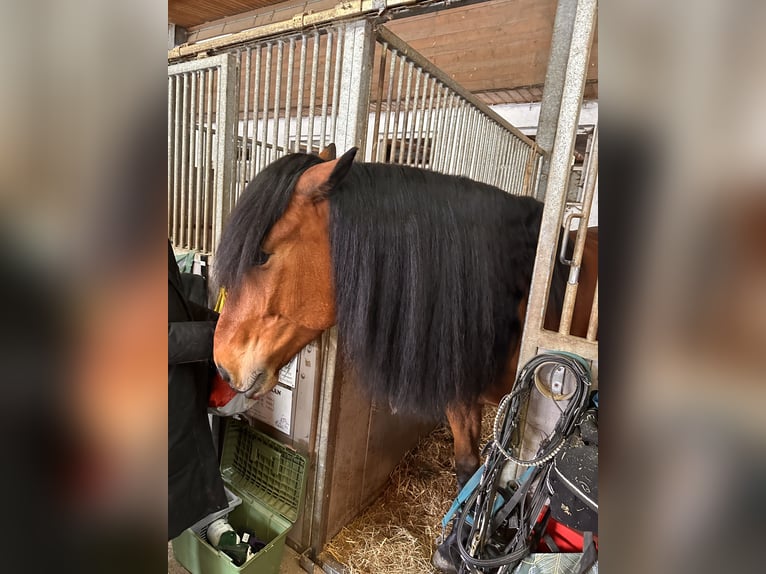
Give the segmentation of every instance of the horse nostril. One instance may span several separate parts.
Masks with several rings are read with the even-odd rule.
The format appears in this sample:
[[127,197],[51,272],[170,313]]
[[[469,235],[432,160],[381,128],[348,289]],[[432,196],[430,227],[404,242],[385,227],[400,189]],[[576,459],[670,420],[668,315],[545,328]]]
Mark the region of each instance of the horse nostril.
[[227,370],[221,366],[217,366],[218,371],[221,377],[226,383],[230,383],[231,381],[231,377]]

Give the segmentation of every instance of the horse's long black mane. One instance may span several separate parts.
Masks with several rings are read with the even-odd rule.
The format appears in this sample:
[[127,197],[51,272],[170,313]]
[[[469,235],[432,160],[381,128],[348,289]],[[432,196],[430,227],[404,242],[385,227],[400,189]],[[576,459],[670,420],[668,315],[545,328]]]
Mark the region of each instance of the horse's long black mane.
[[472,401],[502,373],[521,332],[518,316],[519,301],[528,294],[543,205],[532,198],[512,196],[497,188],[470,180],[407,167],[381,164],[354,164],[349,174],[331,197],[331,237],[339,334],[342,347],[356,369],[359,381],[373,394],[386,399],[392,407],[429,416],[441,416],[449,403]]
[[[532,198],[512,196],[497,188],[464,178],[396,165],[355,163],[342,183],[330,195],[330,235],[340,344],[360,383],[373,394],[400,410],[439,418],[449,404],[472,401],[502,374],[522,329],[517,315],[520,300],[528,295],[543,205]],[[286,209],[298,175],[321,159],[299,154],[284,157],[262,171],[239,202],[226,227],[216,259],[216,278],[226,288],[234,287],[258,255],[263,237]]]

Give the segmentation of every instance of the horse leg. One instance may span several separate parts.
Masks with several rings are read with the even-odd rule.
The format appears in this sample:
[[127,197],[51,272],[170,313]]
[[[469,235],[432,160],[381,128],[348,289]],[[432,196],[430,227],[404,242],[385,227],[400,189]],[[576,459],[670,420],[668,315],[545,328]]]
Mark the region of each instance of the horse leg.
[[[479,467],[479,444],[481,429],[482,407],[481,403],[477,402],[469,405],[457,405],[447,409],[447,418],[453,434],[457,488],[459,492]],[[453,520],[451,532],[448,537],[438,545],[432,557],[432,565],[441,572],[449,574],[457,574],[457,567],[461,562],[457,548],[456,516]]]
[[480,463],[479,452],[479,443],[481,431],[482,405],[477,402],[469,405],[456,405],[448,408],[446,413],[453,436],[455,461],[455,469],[458,489],[458,493],[472,476],[478,468]]

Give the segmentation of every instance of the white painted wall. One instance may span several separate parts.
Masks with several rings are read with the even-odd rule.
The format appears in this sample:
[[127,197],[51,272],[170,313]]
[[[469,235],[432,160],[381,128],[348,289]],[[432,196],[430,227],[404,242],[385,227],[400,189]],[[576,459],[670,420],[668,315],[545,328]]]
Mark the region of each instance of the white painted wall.
[[[526,135],[536,135],[540,111],[540,103],[532,103],[530,104],[501,104],[489,106],[490,108],[507,121],[522,131]],[[583,103],[579,124],[582,127],[595,125],[598,117],[598,101],[588,101]]]

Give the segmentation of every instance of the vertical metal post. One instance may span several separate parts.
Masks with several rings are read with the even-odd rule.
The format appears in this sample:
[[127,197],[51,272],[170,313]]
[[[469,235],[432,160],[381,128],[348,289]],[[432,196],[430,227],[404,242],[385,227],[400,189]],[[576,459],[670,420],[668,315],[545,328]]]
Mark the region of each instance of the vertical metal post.
[[459,96],[455,96],[454,101],[453,114],[450,119],[448,125],[450,132],[450,137],[448,141],[449,151],[449,163],[445,170],[448,173],[454,175],[458,173],[461,140],[464,140],[463,128],[465,120],[465,109],[463,105],[463,101]]
[[214,254],[219,242],[224,222],[228,215],[228,209],[230,202],[236,155],[236,124],[238,117],[238,68],[235,56],[231,54],[225,54],[219,72],[218,97],[218,103],[216,115],[216,121],[218,144],[218,156],[216,166],[216,178],[215,219],[212,250]]
[[502,162],[499,177],[500,187],[507,192],[512,193],[508,181],[509,181],[510,161],[509,157],[510,149],[510,133],[504,132],[502,136],[502,140],[500,157],[502,158]]
[[179,246],[184,248],[188,247],[187,242],[187,237],[188,222],[186,216],[186,211],[188,204],[188,151],[189,129],[189,86],[188,73],[181,75],[183,88],[182,95],[181,122],[180,187],[181,197],[179,216],[180,231],[179,232]]
[[595,288],[594,296],[592,306],[586,338],[590,341],[595,341],[598,325],[598,280],[597,280]]
[[213,167],[212,151],[213,147],[213,111],[214,89],[214,82],[216,75],[216,69],[210,69],[205,72],[207,77],[206,106],[205,151],[204,182],[204,192],[203,243],[206,250],[212,250],[213,238],[212,240],[213,225],[211,219],[211,215],[213,208],[213,200],[211,190],[211,171]]
[[445,169],[446,173],[452,174],[456,174],[458,165],[457,160],[460,154],[459,150],[461,141],[464,137],[463,132],[463,128],[465,116],[465,112],[462,99],[457,96],[453,97],[453,108],[448,125],[450,136],[448,140],[449,156],[449,162]]
[[[249,46],[244,53],[245,61],[244,71],[245,77],[243,97],[242,138],[242,143],[240,149],[240,173],[237,192],[237,197],[243,192],[247,176],[247,165],[249,141],[249,110],[250,88],[251,64],[252,49]],[[240,56],[240,69],[241,67],[241,54]]]
[[494,186],[495,180],[495,174],[497,142],[497,136],[498,126],[493,122],[487,120],[488,148],[482,155],[483,160],[481,177],[484,182]]
[[314,504],[310,540],[311,546],[315,553],[319,553],[325,541],[324,537],[328,519],[326,509],[329,495],[326,491],[332,482],[332,465],[334,454],[333,442],[331,438],[333,430],[333,416],[337,417],[335,411],[340,390],[335,386],[336,361],[338,344],[337,339],[337,327],[331,327],[322,337],[322,364],[317,426],[314,449],[316,456],[316,468],[313,500]]
[[322,95],[322,101],[320,125],[320,152],[326,145],[328,100],[330,76],[331,58],[333,38],[333,32],[329,31],[326,37],[325,56],[325,64],[323,80]]
[[[391,117],[391,103],[394,80],[396,68],[396,64],[398,60],[396,50],[392,50],[390,55],[389,74],[386,101],[386,118],[382,135],[382,140],[379,144],[378,154],[374,161],[382,162],[387,161],[387,144],[389,137],[389,128]],[[387,43],[384,50],[388,51]]]
[[290,153],[289,144],[289,139],[291,128],[291,107],[293,95],[292,84],[293,86],[294,64],[295,38],[290,38],[289,43],[289,47],[287,71],[287,80],[285,106],[285,132],[283,149],[285,154]]
[[315,110],[319,52],[320,37],[318,31],[313,34],[313,44],[310,89],[309,104],[309,119],[307,137],[307,153],[312,153],[314,140],[314,123],[315,119],[314,114]]
[[423,76],[423,85],[422,98],[419,113],[419,124],[415,146],[414,165],[422,168],[422,164],[424,155],[424,146],[422,142],[424,125],[426,121],[426,106],[430,76],[425,71],[421,71]]
[[453,161],[452,159],[457,139],[457,126],[459,119],[459,99],[453,92],[452,94],[446,86],[444,94],[449,96],[448,106],[445,110],[445,114],[442,126],[442,130],[443,136],[440,142],[440,148],[444,150],[444,157],[440,166],[440,171],[447,173],[452,173],[451,168]]
[[495,150],[492,156],[491,168],[492,178],[492,185],[500,186],[501,168],[503,164],[502,156],[498,154],[497,150],[499,150],[502,145],[503,137],[503,128],[495,124],[495,136],[492,142],[492,146],[490,149]]
[[438,123],[437,124],[435,145],[437,156],[437,160],[434,169],[446,173],[448,168],[449,161],[450,135],[449,121],[451,114],[451,104],[454,97],[449,91],[447,87],[442,86],[443,90],[442,108],[439,111]]
[[202,200],[202,195],[199,189],[199,169],[197,165],[198,161],[200,144],[199,133],[199,128],[200,116],[197,114],[199,110],[198,100],[203,99],[197,95],[197,79],[200,75],[199,71],[192,73],[192,84],[191,115],[192,119],[190,123],[191,131],[189,135],[189,144],[190,148],[189,159],[189,193],[194,196],[194,211],[190,210],[189,225],[189,229],[194,231],[193,236],[188,240],[192,244],[192,248],[197,250],[201,249],[199,238],[200,227],[199,218],[202,208],[201,204]]
[[363,20],[349,22],[344,25],[344,40],[339,105],[338,126],[336,132],[336,147],[344,152],[354,146],[359,148],[359,157],[364,159],[367,130],[370,90],[374,51],[374,38],[371,21]]
[[191,86],[189,108],[189,137],[188,184],[188,196],[189,198],[187,210],[186,224],[188,231],[188,242],[190,250],[199,248],[194,241],[194,213],[197,200],[195,192],[195,183],[196,179],[194,170],[195,166],[196,146],[196,117],[197,79],[198,71],[190,72]]
[[[433,151],[433,136],[431,131],[432,127],[432,122],[434,111],[434,92],[436,88],[436,80],[429,76],[429,86],[430,84],[428,104],[425,118],[426,124],[422,146],[422,154],[420,167],[434,169],[430,158]],[[419,141],[418,146],[422,145]]]
[[275,81],[274,108],[274,125],[271,162],[280,157],[278,146],[279,142],[279,128],[280,110],[281,88],[283,65],[283,60],[284,42],[280,39],[277,43],[277,61],[275,73],[276,76]]
[[457,140],[458,146],[458,151],[455,157],[455,168],[453,174],[467,176],[467,163],[466,163],[468,144],[469,143],[472,106],[465,100],[461,98],[461,120],[460,135]]
[[407,81],[404,102],[404,113],[402,119],[402,125],[401,146],[399,150],[398,163],[404,163],[405,159],[404,153],[407,142],[407,135],[409,131],[409,103],[410,99],[414,66],[413,62],[408,62]]
[[303,107],[306,63],[307,57],[307,37],[305,34],[301,36],[301,44],[300,61],[298,87],[297,98],[296,123],[296,137],[293,152],[300,152],[300,143],[302,131]]
[[379,71],[377,89],[375,101],[375,112],[373,126],[373,135],[371,161],[379,161],[379,154],[381,145],[380,136],[380,119],[382,114],[383,98],[383,92],[385,80],[385,68],[388,51],[386,42],[381,47],[379,62]]
[[499,127],[492,121],[489,128],[489,145],[488,149],[484,151],[484,181],[491,185],[495,185],[497,162],[498,135]]
[[479,165],[478,150],[482,126],[482,114],[474,108],[470,108],[470,116],[471,120],[469,130],[469,135],[467,143],[465,162],[467,165],[465,175],[475,180],[478,180],[478,169]]
[[205,88],[205,70],[199,71],[199,88],[198,119],[196,127],[197,171],[196,172],[195,192],[197,199],[195,222],[195,240],[196,248],[200,250],[204,250],[204,245],[202,239],[201,229],[203,224],[202,214],[204,207],[205,196],[202,184],[206,163],[203,144],[203,140]]
[[[546,306],[566,196],[573,148],[589,59],[596,13],[597,0],[579,0],[572,31],[572,40],[567,63],[557,129],[551,157],[547,191],[530,290],[518,364],[518,371],[543,346],[576,352],[588,358],[580,349],[589,345],[575,345],[575,341],[567,348],[562,347],[562,343],[558,338],[549,346],[554,339],[543,328]],[[528,456],[538,448],[543,435],[525,423],[520,433],[522,438],[521,457]],[[547,407],[540,405],[535,408],[536,418],[548,416],[548,411],[542,412]],[[551,412],[550,417],[559,415]]]
[[418,101],[420,86],[420,82],[422,74],[422,70],[418,67],[416,68],[415,83],[412,99],[411,124],[409,131],[407,155],[405,161],[406,165],[411,165],[413,150],[415,147],[416,135],[418,116]]
[[334,62],[333,92],[332,111],[332,135],[331,142],[337,142],[337,137],[336,135],[339,98],[340,73],[342,65],[343,29],[341,28],[336,28],[336,36],[337,34]]
[[168,140],[168,162],[167,166],[168,178],[167,184],[168,202],[168,237],[174,237],[173,225],[174,221],[174,209],[175,209],[173,196],[174,176],[173,164],[174,154],[174,124],[173,120],[174,116],[175,84],[175,78],[169,75],[168,80],[168,122],[167,126]]
[[[598,127],[596,127],[590,157],[591,161],[587,171],[582,204],[582,211],[570,266],[569,279],[566,286],[565,296],[562,308],[562,313],[559,332],[563,334],[569,334],[579,282],[579,276],[590,214],[597,181],[598,169]],[[569,229],[564,229],[562,233],[568,233]]]
[[519,190],[514,188],[514,181],[516,168],[513,157],[516,139],[512,134],[509,134],[508,139],[508,163],[507,182],[508,190],[515,195],[519,195]]
[[434,89],[436,95],[434,105],[431,112],[432,118],[430,121],[429,133],[431,137],[429,155],[429,169],[438,171],[441,160],[441,156],[443,155],[440,143],[441,135],[441,126],[444,110],[446,106],[446,94],[442,96],[443,91],[442,86],[438,81],[434,80]]
[[463,139],[463,145],[461,149],[461,154],[459,158],[459,174],[473,179],[473,170],[474,168],[472,154],[475,131],[476,123],[474,109],[471,105],[467,105],[466,110],[466,122],[465,135]]
[[395,158],[398,134],[398,129],[401,107],[401,92],[402,88],[405,62],[406,60],[404,55],[400,55],[398,65],[399,72],[398,76],[396,96],[396,111],[393,120],[393,126],[391,134],[391,145],[387,161],[392,163],[395,162]]
[[499,126],[492,121],[490,132],[490,154],[487,154],[485,162],[485,174],[486,182],[492,185],[497,185],[497,174],[498,160],[497,151],[499,147]]
[[514,167],[513,171],[514,175],[514,187],[519,195],[523,194],[522,184],[523,176],[523,168],[525,156],[523,155],[527,148],[517,139],[515,137],[513,141],[514,145],[514,151],[513,155],[514,159]]
[[262,133],[260,143],[261,148],[260,155],[259,170],[264,168],[267,163],[266,153],[267,149],[269,118],[269,104],[271,77],[271,69],[272,47],[270,43],[265,46],[266,52],[264,88],[263,111],[263,120]]
[[260,87],[261,69],[261,56],[262,46],[258,45],[256,49],[255,74],[255,82],[253,96],[253,134],[251,148],[250,179],[252,180],[255,176],[257,170],[262,166],[258,160],[260,151],[256,148],[263,143],[258,140],[260,131],[259,126]]
[[544,200],[547,187],[550,164],[550,153],[554,143],[564,87],[565,77],[578,0],[559,0],[554,21],[550,55],[545,79],[536,139],[536,143],[548,154],[544,157],[536,196],[540,201]]

